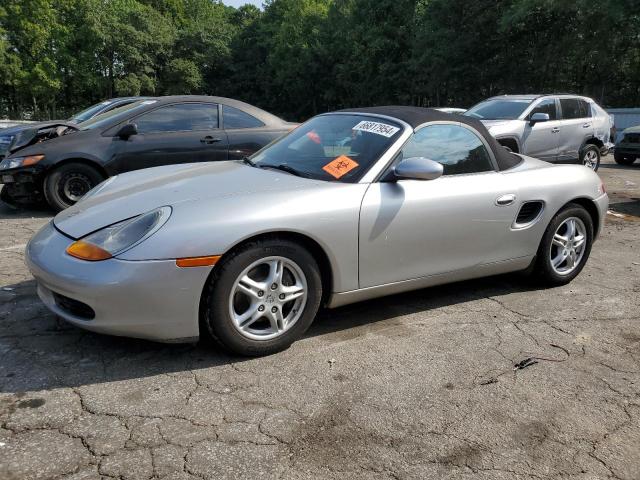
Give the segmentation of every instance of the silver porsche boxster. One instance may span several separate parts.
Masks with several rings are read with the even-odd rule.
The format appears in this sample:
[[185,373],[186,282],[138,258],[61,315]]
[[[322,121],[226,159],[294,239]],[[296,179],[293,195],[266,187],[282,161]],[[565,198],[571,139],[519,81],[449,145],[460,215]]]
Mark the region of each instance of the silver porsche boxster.
[[113,177],[93,189],[77,204],[59,214],[30,240],[26,253],[27,263],[36,280],[39,296],[48,308],[74,325],[98,332],[172,342],[191,341],[203,335],[211,336],[230,351],[247,355],[261,355],[281,350],[303,335],[322,305],[329,308],[388,294],[477,277],[526,270],[551,287],[571,281],[584,266],[603,223],[609,201],[598,175],[580,165],[553,165],[507,151],[496,142],[478,120],[417,107],[374,107],[318,115],[246,160],[172,165],[137,171]]

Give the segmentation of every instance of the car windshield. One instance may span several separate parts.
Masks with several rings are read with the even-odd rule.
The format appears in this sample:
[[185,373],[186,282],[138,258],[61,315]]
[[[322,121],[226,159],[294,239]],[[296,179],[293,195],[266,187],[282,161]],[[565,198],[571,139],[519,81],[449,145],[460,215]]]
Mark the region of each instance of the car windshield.
[[112,103],[111,101],[105,101],[98,104],[92,106],[72,116],[69,120],[75,123],[80,123],[85,121],[93,117],[104,108],[108,105]]
[[495,99],[484,101],[476,105],[464,113],[464,115],[487,120],[510,120],[519,118],[520,116],[533,101],[528,99]]
[[279,169],[299,176],[328,181],[335,181],[353,183],[359,180],[401,134],[402,126],[390,120],[355,114],[333,114],[315,117],[297,128],[288,135],[253,155],[249,161],[258,167]]
[[87,130],[107,127],[119,121],[129,117],[134,111],[143,109],[151,104],[156,103],[156,100],[140,100],[114,109],[110,111],[92,118],[82,123],[79,127],[82,130]]

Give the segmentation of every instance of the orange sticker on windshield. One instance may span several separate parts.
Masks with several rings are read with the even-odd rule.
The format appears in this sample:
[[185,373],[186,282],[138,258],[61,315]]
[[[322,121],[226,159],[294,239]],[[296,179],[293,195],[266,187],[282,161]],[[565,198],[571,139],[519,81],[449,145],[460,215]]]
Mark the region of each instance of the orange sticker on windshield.
[[349,157],[345,155],[341,155],[333,160],[329,163],[324,166],[322,169],[337,179],[341,178],[343,176],[352,170],[359,166],[359,164]]

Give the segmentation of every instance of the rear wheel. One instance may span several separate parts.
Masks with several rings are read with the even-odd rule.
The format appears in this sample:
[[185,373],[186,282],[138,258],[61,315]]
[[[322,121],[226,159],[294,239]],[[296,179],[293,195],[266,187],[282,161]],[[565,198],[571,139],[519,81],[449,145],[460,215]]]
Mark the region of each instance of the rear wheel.
[[593,170],[593,171],[597,171],[599,167],[600,163],[600,158],[601,156],[599,147],[595,145],[589,144],[584,147],[581,153],[581,161],[583,165]]
[[624,166],[632,165],[636,159],[636,157],[625,155],[618,153],[614,153],[614,158],[615,162],[621,165],[626,165]]
[[302,336],[312,322],[319,308],[322,295],[322,286],[319,268],[313,256],[299,244],[286,240],[270,239],[248,243],[216,265],[203,294],[203,322],[211,336],[226,349],[237,354],[253,356],[270,354],[285,349]]
[[50,206],[57,211],[63,210],[71,206],[81,199],[82,197],[103,180],[103,176],[94,168],[88,165],[80,163],[67,163],[55,169],[45,178],[44,185],[44,191],[45,197]]
[[554,286],[567,284],[577,276],[585,265],[590,253],[593,240],[593,221],[590,215],[582,206],[575,204],[569,204],[553,218],[546,230],[539,247],[533,272],[536,277],[543,283]]

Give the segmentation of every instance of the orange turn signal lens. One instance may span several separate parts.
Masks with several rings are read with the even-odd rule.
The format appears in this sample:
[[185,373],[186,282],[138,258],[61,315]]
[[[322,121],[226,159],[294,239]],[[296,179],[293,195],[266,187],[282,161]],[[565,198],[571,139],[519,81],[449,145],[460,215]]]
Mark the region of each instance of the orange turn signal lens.
[[99,261],[111,258],[112,256],[109,252],[93,244],[79,240],[70,245],[66,250],[68,254],[76,258],[89,261]]
[[204,256],[202,257],[192,257],[182,258],[176,259],[176,265],[181,268],[190,267],[212,266],[216,264],[221,257],[222,256]]
[[44,158],[44,155],[35,155],[31,156],[26,156],[22,162],[22,166],[28,166],[33,165],[37,163]]

